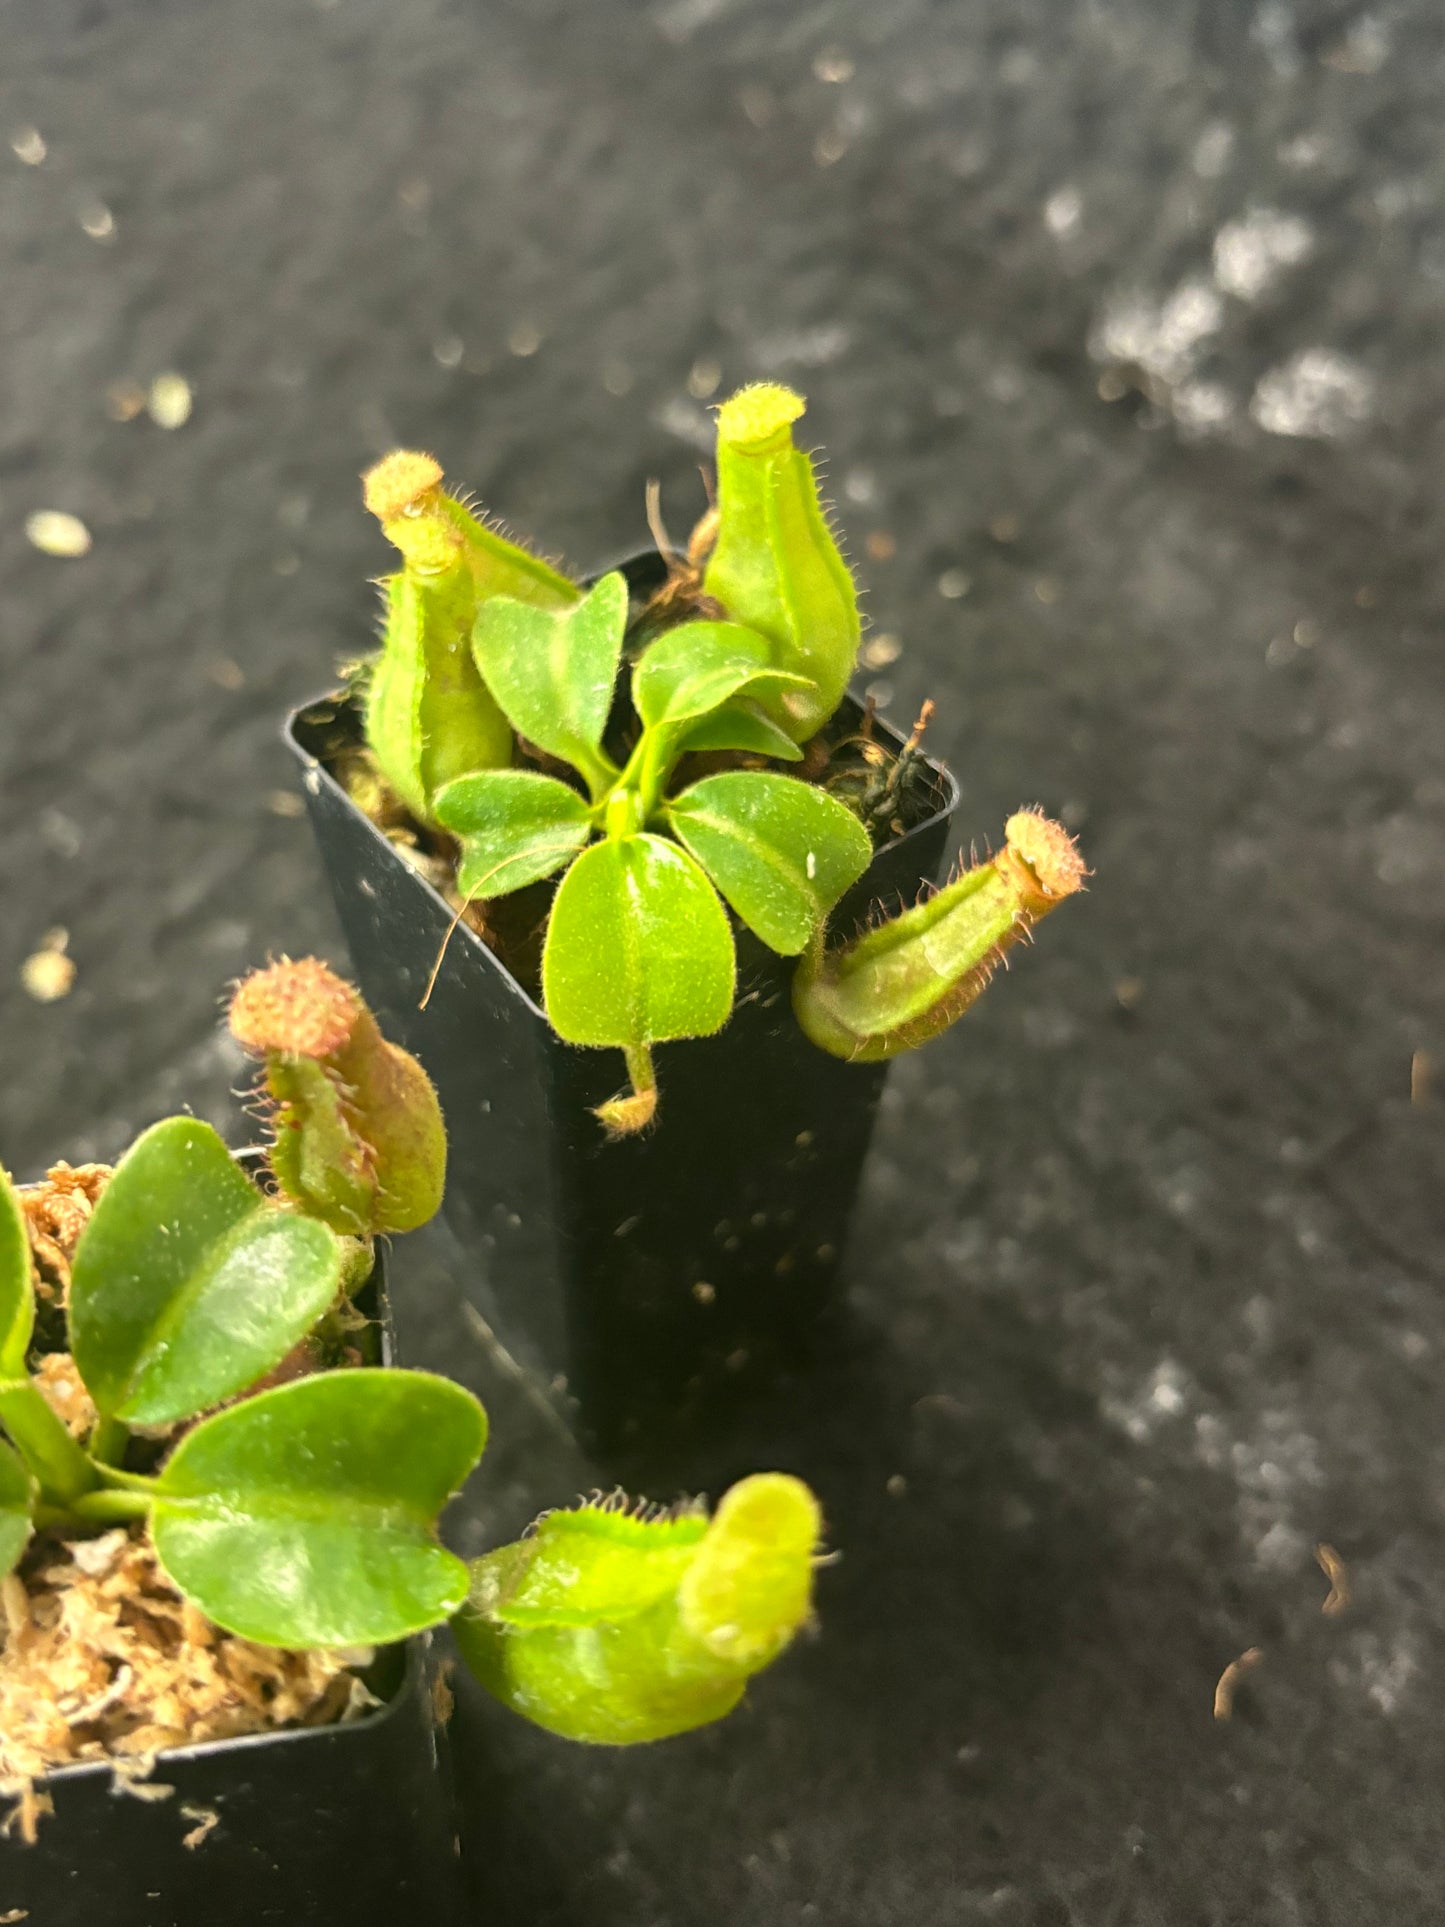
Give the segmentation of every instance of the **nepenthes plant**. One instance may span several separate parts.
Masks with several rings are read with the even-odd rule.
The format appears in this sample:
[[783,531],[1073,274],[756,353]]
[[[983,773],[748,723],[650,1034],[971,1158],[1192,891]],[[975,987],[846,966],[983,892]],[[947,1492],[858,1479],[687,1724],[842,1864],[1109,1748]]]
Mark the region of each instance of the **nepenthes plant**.
[[[615,1498],[545,1515],[526,1537],[469,1565],[441,1544],[437,1518],[477,1465],[488,1433],[481,1403],[445,1377],[366,1362],[367,1319],[354,1300],[371,1273],[373,1240],[423,1222],[440,1203],[447,1143],[435,1092],[416,1061],[386,1040],[356,991],[314,958],[272,965],[239,985],[229,1009],[232,1034],[260,1064],[260,1098],[272,1135],[264,1181],[258,1184],[207,1123],[176,1115],[145,1130],[100,1187],[57,1293],[37,1273],[21,1194],[0,1171],[0,1429],[0,1581],[55,1548],[116,1527],[145,1535],[161,1570],[190,1608],[230,1634],[281,1649],[374,1647],[452,1620],[464,1654],[497,1698],[538,1723],[575,1739],[616,1744],[660,1738],[720,1717],[808,1619],[821,1516],[809,1488],[785,1474],[759,1474],[731,1488],[710,1518],[702,1506],[639,1510]],[[63,1411],[54,1394],[58,1377],[70,1385]]]
[[620,572],[581,587],[477,518],[428,455],[399,450],[366,476],[366,499],[403,561],[386,583],[385,636],[366,691],[366,737],[380,773],[417,825],[454,842],[459,896],[483,904],[555,878],[542,949],[541,985],[548,1021],[567,1043],[622,1050],[631,1088],[598,1112],[616,1134],[645,1128],[658,1106],[653,1046],[720,1030],[737,996],[734,918],[780,956],[799,958],[792,993],[799,1024],[818,1047],[853,1061],[878,1061],[920,1044],[952,1024],[979,995],[1000,959],[1085,880],[1085,869],[1066,831],[1035,811],[1011,817],[998,855],[959,874],[933,897],[855,938],[830,939],[829,916],[890,833],[904,769],[874,751],[863,771],[829,735],[855,666],[861,633],[855,586],[822,506],[812,460],[793,441],[803,399],[778,384],[756,384],[719,408],[715,501],[659,595],[635,610]]

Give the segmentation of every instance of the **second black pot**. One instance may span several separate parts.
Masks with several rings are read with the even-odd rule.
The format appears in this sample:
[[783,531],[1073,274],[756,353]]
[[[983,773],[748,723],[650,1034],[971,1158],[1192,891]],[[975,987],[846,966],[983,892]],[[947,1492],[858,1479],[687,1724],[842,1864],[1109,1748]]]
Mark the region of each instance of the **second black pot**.
[[[444,1737],[435,1721],[426,1638],[383,1650],[366,1678],[382,1703],[349,1723],[262,1733],[164,1751],[139,1796],[117,1792],[108,1763],[61,1768],[36,1784],[55,1809],[39,1818],[35,1844],[0,1837],[0,1920],[24,1920],[28,1927],[334,1927],[461,1926],[460,1880]],[[381,1255],[357,1304],[378,1322],[378,1363],[393,1363],[390,1309]],[[254,1172],[257,1155],[241,1158]]]
[[[639,1467],[660,1481],[690,1482],[696,1449],[747,1395],[783,1385],[808,1359],[828,1325],[838,1267],[886,1066],[850,1066],[815,1049],[796,1026],[788,994],[794,965],[738,929],[738,999],[732,1019],[718,1036],[661,1047],[656,1054],[661,1099],[656,1127],[633,1139],[608,1143],[591,1112],[624,1081],[621,1053],[573,1048],[557,1039],[536,1002],[483,941],[462,925],[453,934],[425,1010],[419,1007],[453,917],[444,900],[352,802],[328,766],[362,728],[356,706],[333,697],[295,712],[285,734],[302,765],[309,813],[361,987],[386,1031],[419,1057],[437,1084],[451,1141],[446,1215],[466,1254],[465,1292],[498,1339],[555,1396],[586,1443],[621,1471]],[[861,925],[873,904],[909,903],[938,876],[958,791],[947,771],[928,763],[933,812],[883,850],[831,920],[835,932]],[[648,590],[659,564],[652,555],[624,565],[635,594]],[[897,749],[898,733],[878,724],[880,738]]]

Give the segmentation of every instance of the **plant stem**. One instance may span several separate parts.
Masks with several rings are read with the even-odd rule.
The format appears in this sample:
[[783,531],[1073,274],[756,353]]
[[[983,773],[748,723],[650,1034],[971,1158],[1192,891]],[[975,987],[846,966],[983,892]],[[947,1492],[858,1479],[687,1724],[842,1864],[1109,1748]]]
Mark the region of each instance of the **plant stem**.
[[68,1507],[79,1497],[99,1485],[99,1473],[29,1377],[0,1381],[0,1419],[45,1496],[57,1499]]
[[123,1458],[131,1434],[123,1422],[111,1416],[101,1416],[89,1441],[89,1452],[92,1459],[103,1466],[118,1466]]
[[645,750],[637,785],[641,798],[641,810],[644,823],[653,816],[661,802],[665,786],[679,760],[678,741],[684,732],[681,728],[662,726],[645,732],[641,742]]
[[117,1524],[147,1516],[152,1502],[147,1494],[116,1488],[107,1488],[86,1493],[73,1500],[65,1510],[70,1518],[89,1523]]

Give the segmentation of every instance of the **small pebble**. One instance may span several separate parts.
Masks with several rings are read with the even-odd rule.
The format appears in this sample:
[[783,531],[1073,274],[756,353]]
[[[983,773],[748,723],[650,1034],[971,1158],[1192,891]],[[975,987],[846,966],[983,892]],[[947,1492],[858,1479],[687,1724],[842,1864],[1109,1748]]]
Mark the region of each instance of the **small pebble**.
[[626,396],[634,386],[634,377],[631,370],[624,364],[618,361],[613,361],[604,365],[601,376],[603,388],[610,394],[619,398]]
[[67,954],[68,932],[61,927],[45,933],[39,949],[24,961],[21,968],[21,982],[27,993],[37,1002],[48,1003],[58,1001],[69,994],[76,976],[76,964]]
[[896,1473],[888,1478],[885,1488],[888,1496],[895,1499],[905,1496],[907,1491],[907,1480],[904,1475]]
[[710,1283],[699,1281],[691,1288],[692,1295],[699,1304],[710,1305],[715,1301],[716,1295],[715,1289]]
[[77,517],[63,511],[45,510],[30,515],[26,520],[25,532],[32,545],[43,553],[59,558],[78,558],[88,553],[93,545],[88,527]]
[[748,86],[740,91],[738,100],[743,112],[755,128],[761,129],[767,126],[777,117],[777,102],[768,89],[762,86]]
[[844,84],[855,76],[855,63],[841,48],[829,47],[819,51],[813,62],[813,71],[816,78],[826,84]]
[[1430,1052],[1418,1048],[1412,1055],[1410,1070],[1410,1098],[1413,1105],[1423,1105],[1430,1101],[1433,1083],[1434,1065]]
[[987,526],[990,536],[999,544],[1009,544],[1018,540],[1022,530],[1021,518],[1014,512],[1003,512],[991,518]]
[[722,372],[718,362],[710,358],[700,358],[692,365],[687,382],[687,391],[692,398],[701,401],[706,401],[715,393],[721,382]]
[[963,570],[955,568],[947,570],[940,575],[937,581],[937,593],[946,600],[959,600],[967,594],[971,586],[971,577]]
[[231,691],[239,690],[244,686],[245,680],[244,672],[239,664],[229,657],[222,656],[213,659],[208,668],[208,673],[212,681],[222,688]]
[[518,321],[510,330],[507,337],[507,346],[510,353],[519,358],[527,358],[535,354],[541,346],[542,336],[537,327],[529,321]]
[[283,789],[276,789],[268,792],[265,799],[267,808],[278,817],[296,819],[304,815],[306,806],[303,798],[294,791]]
[[12,136],[10,144],[13,152],[22,163],[28,166],[37,166],[43,163],[48,153],[47,143],[37,128],[30,126],[19,130]]
[[465,342],[459,336],[451,335],[442,338],[434,343],[431,350],[433,358],[440,367],[449,370],[455,369],[461,364],[465,349]]
[[193,406],[193,393],[190,385],[184,376],[174,372],[166,372],[157,376],[151,384],[147,405],[151,419],[163,429],[177,430],[189,420]]
[[896,661],[902,652],[902,643],[896,635],[881,633],[866,641],[860,652],[860,660],[866,668],[883,668]]
[[865,551],[871,560],[883,562],[893,559],[897,552],[897,539],[891,532],[879,529],[870,532],[865,539]]
[[83,209],[79,216],[80,226],[87,236],[99,242],[108,243],[115,237],[116,225],[112,211],[103,203],[95,202]]
[[1040,578],[1034,584],[1033,591],[1035,598],[1042,604],[1050,606],[1058,602],[1060,594],[1058,585],[1049,578]]
[[832,129],[821,133],[814,144],[814,158],[819,166],[828,167],[841,160],[847,150],[848,141],[840,130]]
[[1138,1007],[1144,995],[1145,989],[1144,981],[1140,978],[1131,976],[1119,979],[1114,988],[1116,1000],[1121,1008],[1127,1011],[1132,1011]]
[[145,410],[147,403],[146,391],[135,381],[127,378],[112,382],[105,391],[105,405],[108,416],[116,422],[124,423],[133,420]]

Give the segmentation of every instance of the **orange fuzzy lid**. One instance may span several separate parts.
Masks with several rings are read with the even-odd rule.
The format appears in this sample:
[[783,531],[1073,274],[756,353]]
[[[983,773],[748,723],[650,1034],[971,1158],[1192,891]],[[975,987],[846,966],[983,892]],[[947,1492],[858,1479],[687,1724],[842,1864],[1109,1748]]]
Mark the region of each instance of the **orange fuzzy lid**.
[[364,506],[384,523],[397,519],[420,497],[439,486],[443,478],[442,466],[430,455],[419,451],[394,450],[363,475]]
[[274,1051],[315,1059],[337,1052],[349,1039],[364,1008],[358,993],[318,958],[284,959],[252,974],[240,983],[231,1002],[229,1021],[232,1034],[247,1051],[256,1054]]
[[1026,864],[1047,897],[1058,898],[1072,894],[1081,888],[1088,873],[1074,840],[1063,827],[1036,810],[1021,810],[1008,819],[1005,830],[1008,847]]

